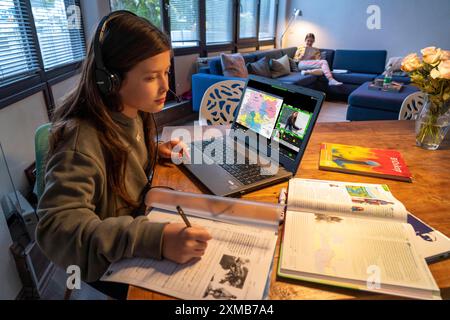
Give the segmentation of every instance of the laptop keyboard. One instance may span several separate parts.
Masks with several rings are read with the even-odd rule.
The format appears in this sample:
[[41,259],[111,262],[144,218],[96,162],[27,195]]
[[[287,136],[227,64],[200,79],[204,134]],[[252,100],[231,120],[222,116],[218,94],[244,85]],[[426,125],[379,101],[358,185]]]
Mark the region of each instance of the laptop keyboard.
[[[220,152],[221,149],[223,153],[222,156],[225,163],[216,163],[240,182],[245,185],[248,185],[260,181],[274,175],[260,174],[265,170],[258,164],[250,164],[247,155],[245,158],[245,164],[237,164],[237,150],[230,145],[223,139],[216,139],[212,141],[201,141],[202,143],[201,149],[202,151],[209,145],[213,143],[216,144],[211,151],[211,156],[215,157],[215,152]],[[235,155],[233,161],[228,161],[226,155],[231,155],[231,154]],[[199,143],[192,143],[195,145],[200,149]],[[225,162],[231,162],[235,164],[228,164]]]
[[235,164],[231,165],[227,164],[218,164],[229,173],[240,182],[245,185],[251,184],[260,181],[270,176],[267,175],[261,175],[261,167],[256,164]]

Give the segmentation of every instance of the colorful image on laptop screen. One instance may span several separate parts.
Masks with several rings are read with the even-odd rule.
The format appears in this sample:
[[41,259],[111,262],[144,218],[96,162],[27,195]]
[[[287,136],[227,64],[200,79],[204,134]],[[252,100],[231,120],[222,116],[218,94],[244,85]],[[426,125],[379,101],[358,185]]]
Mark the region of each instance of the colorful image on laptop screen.
[[270,138],[283,102],[283,98],[261,91],[251,88],[247,88],[244,95],[237,120],[238,123],[269,139]]
[[236,129],[248,129],[253,131],[268,139],[268,144],[272,140],[279,143],[279,151],[291,160],[295,159],[305,138],[309,128],[312,126],[314,110],[316,105],[316,99],[310,96],[290,91],[280,86],[249,80],[243,95],[240,109],[236,119]]

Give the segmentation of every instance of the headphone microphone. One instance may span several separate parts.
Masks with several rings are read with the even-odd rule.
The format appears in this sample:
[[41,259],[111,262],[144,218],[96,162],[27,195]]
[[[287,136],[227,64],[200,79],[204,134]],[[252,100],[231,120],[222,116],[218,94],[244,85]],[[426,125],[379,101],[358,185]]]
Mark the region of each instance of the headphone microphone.
[[176,99],[177,103],[180,103],[182,100],[183,99],[172,90],[169,88],[168,90]]

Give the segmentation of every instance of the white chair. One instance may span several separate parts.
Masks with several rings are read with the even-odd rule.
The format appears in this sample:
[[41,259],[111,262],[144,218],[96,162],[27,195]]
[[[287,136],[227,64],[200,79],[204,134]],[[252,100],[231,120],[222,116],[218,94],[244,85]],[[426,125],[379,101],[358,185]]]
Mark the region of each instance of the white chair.
[[399,120],[416,120],[423,107],[425,103],[425,97],[423,93],[419,91],[409,95],[405,99],[402,104],[399,114]]
[[216,83],[210,86],[203,95],[200,107],[199,116],[199,121],[200,125],[225,125],[233,122],[235,110],[238,105],[242,95],[245,83],[243,80],[225,80]]

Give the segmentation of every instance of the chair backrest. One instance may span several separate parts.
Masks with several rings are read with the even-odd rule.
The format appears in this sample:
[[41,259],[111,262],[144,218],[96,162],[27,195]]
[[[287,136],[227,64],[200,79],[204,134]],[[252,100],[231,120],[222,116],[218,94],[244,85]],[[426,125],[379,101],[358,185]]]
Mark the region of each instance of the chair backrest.
[[413,93],[406,97],[403,102],[399,113],[399,120],[416,120],[424,105],[425,101],[425,97],[423,93],[419,91],[414,93]]
[[44,190],[45,183],[44,179],[45,175],[45,169],[48,151],[49,149],[49,134],[51,126],[51,123],[47,123],[38,127],[35,133],[35,145],[36,167],[36,195],[39,200]]
[[204,94],[200,105],[199,116],[199,122],[203,125],[225,125],[233,122],[236,110],[242,95],[245,83],[244,81],[238,80],[224,80],[216,83],[209,87]]

